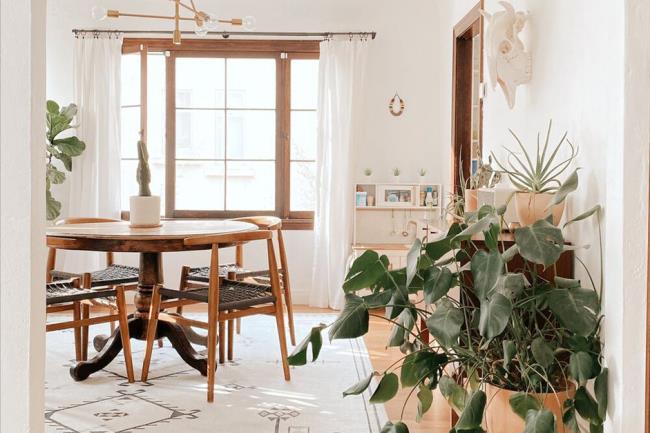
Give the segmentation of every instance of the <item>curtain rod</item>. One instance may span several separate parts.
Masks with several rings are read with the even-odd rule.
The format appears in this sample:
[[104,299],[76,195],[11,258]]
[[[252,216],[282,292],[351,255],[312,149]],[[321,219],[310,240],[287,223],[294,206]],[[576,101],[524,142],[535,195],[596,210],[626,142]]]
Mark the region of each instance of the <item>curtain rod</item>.
[[[216,35],[225,38],[232,36],[254,36],[277,37],[320,37],[326,39],[336,36],[358,36],[364,38],[370,36],[373,41],[376,37],[377,32],[263,32],[235,31],[231,32],[225,31],[210,31],[207,35]],[[111,30],[89,29],[73,29],[72,32],[75,36],[85,33],[92,34],[118,33],[125,34],[165,34],[169,35],[171,31],[151,30]],[[189,35],[196,34],[192,31],[183,31],[180,33]]]

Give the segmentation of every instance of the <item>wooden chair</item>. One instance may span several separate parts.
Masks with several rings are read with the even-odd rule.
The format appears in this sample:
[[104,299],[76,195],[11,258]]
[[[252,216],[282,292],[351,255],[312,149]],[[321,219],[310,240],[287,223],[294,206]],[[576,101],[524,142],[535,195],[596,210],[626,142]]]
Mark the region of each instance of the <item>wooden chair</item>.
[[[52,282],[46,284],[46,314],[72,310],[74,312],[72,321],[52,323],[46,324],[46,333],[71,328],[75,330],[75,346],[79,348],[80,339],[79,332],[82,327],[86,328],[90,325],[111,322],[116,320],[120,322],[121,336],[125,360],[128,382],[134,383],[134,376],[128,327],[126,304],[124,294],[124,286],[119,285],[113,288],[80,288],[80,279]],[[116,304],[116,313],[92,318],[82,318],[80,314],[80,302],[92,301],[101,299],[109,299]],[[79,349],[77,349],[77,360],[79,360]]]
[[[282,230],[282,222],[280,218],[269,216],[255,216],[233,219],[233,220],[251,223],[258,226],[262,230],[268,230],[276,232],[278,250],[280,259],[280,267],[278,271],[280,276],[280,285],[287,311],[288,323],[291,344],[295,346],[296,342],[290,280],[287,260]],[[267,282],[269,278],[269,270],[250,271],[244,268],[243,257],[243,245],[239,243],[236,247],[235,264],[225,264],[220,266],[220,276],[242,281],[250,279]],[[180,290],[189,287],[195,287],[208,283],[210,267],[201,267],[197,268],[183,267],[180,282]],[[228,361],[233,359],[232,337],[234,323],[228,321]],[[225,342],[225,332],[221,332],[219,336],[222,348]],[[236,325],[237,333],[240,334],[241,324],[241,319],[236,319]],[[224,359],[220,351],[219,363],[224,363]],[[177,312],[182,314],[182,309]]]
[[[140,271],[135,267],[115,264],[113,252],[106,252],[106,267],[99,270],[77,274],[55,270],[57,249],[65,249],[65,244],[60,247],[49,247],[46,271],[46,281],[49,282],[77,278],[81,279],[81,288],[89,289],[94,287],[123,285],[126,290],[136,289]],[[109,308],[111,314],[115,314],[117,306],[109,301],[103,299],[103,302],[86,301],[80,303],[81,313],[81,319],[88,319],[90,315],[90,306],[99,305]],[[70,224],[118,222],[119,220],[104,218],[76,218],[59,219],[56,225]],[[87,325],[81,328],[81,338],[80,343],[82,361],[87,359],[88,333]],[[111,332],[115,331],[115,323],[111,321]]]
[[[188,238],[184,241],[186,245],[211,245],[211,255],[208,286],[193,287],[182,290],[168,289],[156,286],[152,296],[147,334],[147,341],[142,373],[142,382],[147,380],[158,320],[165,320],[188,326],[207,329],[207,352],[208,402],[213,402],[216,364],[217,326],[235,319],[256,314],[269,314],[275,316],[285,381],[290,379],[280,284],[271,231],[259,230],[258,231]],[[256,240],[265,240],[270,274],[270,285],[255,284],[219,277],[219,249]],[[189,319],[180,315],[167,314],[160,310],[196,303],[208,303],[208,323]],[[222,344],[219,351],[223,351]],[[222,333],[223,328],[219,326]]]

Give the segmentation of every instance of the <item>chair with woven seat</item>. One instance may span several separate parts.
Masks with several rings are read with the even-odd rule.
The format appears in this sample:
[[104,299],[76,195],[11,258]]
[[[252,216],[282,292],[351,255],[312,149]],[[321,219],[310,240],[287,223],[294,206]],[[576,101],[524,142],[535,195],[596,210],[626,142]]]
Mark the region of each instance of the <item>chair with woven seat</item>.
[[[50,282],[77,278],[81,279],[81,288],[110,287],[121,285],[127,290],[136,289],[139,277],[139,271],[137,267],[115,264],[113,252],[106,252],[106,267],[92,272],[76,273],[65,272],[55,269],[57,249],[64,249],[64,245],[58,248],[54,247],[49,248],[46,272],[46,281]],[[69,224],[100,223],[117,222],[120,220],[104,218],[67,218],[58,221],[56,225]],[[93,304],[109,308],[113,314],[116,309],[116,305],[108,300],[96,303],[95,300],[81,303],[81,315],[84,320],[90,317],[90,308]],[[81,353],[81,359],[85,360],[87,356],[88,336],[87,327],[82,327],[80,347]],[[111,321],[111,333],[115,328],[115,323]]]
[[[72,310],[74,311],[72,320],[46,324],[46,333],[71,328],[75,330],[75,345],[79,345],[78,336],[80,327],[116,321],[120,322],[123,349],[128,380],[130,383],[134,382],[134,377],[131,353],[126,304],[124,294],[124,286],[119,285],[112,288],[80,288],[80,279],[74,279],[67,281],[50,282],[46,284],[46,314],[49,314]],[[102,300],[115,303],[117,313],[104,316],[81,318],[79,306],[81,302],[93,301]]]
[[[151,301],[145,356],[142,371],[142,382],[147,380],[158,320],[165,320],[188,326],[207,329],[207,352],[208,402],[213,402],[216,364],[217,334],[217,326],[223,323],[232,321],[237,318],[260,314],[275,316],[285,380],[290,380],[282,301],[277,264],[274,251],[271,231],[264,230],[250,232],[189,238],[185,240],[185,245],[211,245],[211,255],[208,285],[186,288],[182,290],[169,289],[158,286],[154,288]],[[271,285],[257,284],[225,278],[219,276],[219,255],[220,249],[253,241],[265,240]],[[187,318],[181,315],[164,313],[165,309],[196,303],[208,303],[208,319],[207,323]]]
[[[247,222],[256,225],[262,230],[269,230],[275,232],[280,261],[279,274],[281,291],[284,297],[284,302],[286,306],[290,339],[292,345],[296,344],[290,281],[284,241],[282,230],[282,222],[280,218],[269,216],[255,216],[232,219],[236,221]],[[252,279],[259,282],[268,282],[269,276],[269,270],[248,270],[244,267],[243,258],[243,245],[236,245],[235,263],[221,265],[219,269],[221,277],[239,280],[247,280]],[[183,267],[181,274],[180,289],[187,287],[196,287],[209,282],[209,267],[201,267],[195,268]],[[233,360],[233,350],[232,346],[233,336],[233,322],[228,322],[228,360]],[[225,332],[220,332],[220,342],[222,348],[225,338]],[[237,333],[240,333],[240,319],[237,319]],[[224,362],[223,351],[220,351],[220,363]]]

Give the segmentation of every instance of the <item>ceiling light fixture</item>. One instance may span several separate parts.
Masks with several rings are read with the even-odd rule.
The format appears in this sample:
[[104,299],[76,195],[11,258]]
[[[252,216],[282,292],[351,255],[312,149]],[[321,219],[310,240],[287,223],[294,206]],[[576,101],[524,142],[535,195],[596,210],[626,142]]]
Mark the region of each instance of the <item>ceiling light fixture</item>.
[[[251,31],[255,29],[256,19],[252,16],[247,16],[243,18],[225,19],[220,19],[214,14],[198,10],[195,6],[194,0],[190,0],[188,5],[180,0],[171,0],[174,4],[174,15],[170,16],[132,13],[127,13],[98,6],[93,7],[92,12],[92,17],[96,20],[103,20],[107,18],[133,17],[153,19],[160,19],[173,20],[175,24],[173,35],[173,43],[177,45],[181,44],[180,21],[194,21],[194,32],[199,36],[203,36],[207,35],[209,31],[215,31],[220,24],[228,24],[234,26],[241,26],[246,30]],[[193,16],[180,16],[181,9],[185,9],[191,12]]]

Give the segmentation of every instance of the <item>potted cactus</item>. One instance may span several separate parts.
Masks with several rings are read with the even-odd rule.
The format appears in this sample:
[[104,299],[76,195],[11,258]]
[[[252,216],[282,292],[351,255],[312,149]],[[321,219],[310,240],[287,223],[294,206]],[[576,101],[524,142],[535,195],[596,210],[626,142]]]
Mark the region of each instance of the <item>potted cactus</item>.
[[130,197],[130,217],[131,227],[138,228],[156,227],[160,226],[160,196],[152,196],[150,188],[151,174],[148,161],[149,158],[146,144],[142,139],[138,141],[138,163],[136,177],[139,187],[139,195]]

